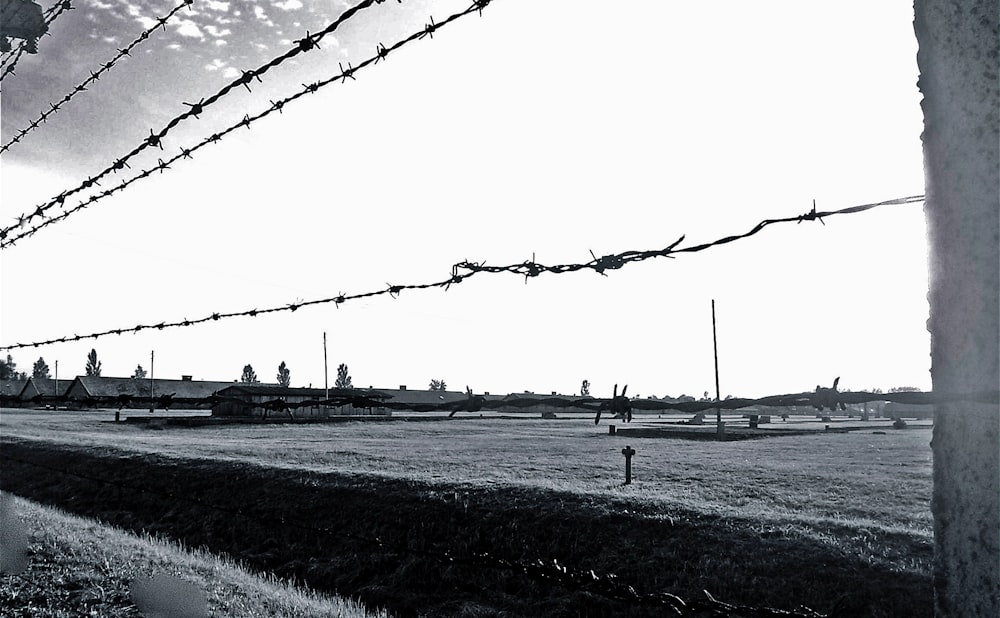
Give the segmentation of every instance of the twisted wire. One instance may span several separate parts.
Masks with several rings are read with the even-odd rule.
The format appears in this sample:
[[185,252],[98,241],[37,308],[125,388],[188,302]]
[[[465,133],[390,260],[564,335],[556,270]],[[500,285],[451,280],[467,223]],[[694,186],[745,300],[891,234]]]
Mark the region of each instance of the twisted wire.
[[87,90],[87,86],[98,80],[102,74],[114,67],[117,62],[126,56],[130,55],[131,50],[143,42],[158,28],[166,29],[166,24],[177,12],[186,7],[190,8],[194,0],[183,0],[166,14],[156,19],[155,24],[144,31],[135,39],[125,47],[118,50],[118,54],[108,61],[99,66],[96,71],[91,71],[89,76],[54,104],[50,103],[49,108],[42,111],[39,117],[34,120],[26,127],[18,131],[16,135],[0,147],[0,154],[9,150],[11,146],[19,142],[30,132],[42,124],[79,93]]
[[[387,0],[364,0],[358,4],[346,10],[325,28],[313,35],[308,32],[290,49],[253,70],[243,71],[241,75],[212,95],[194,103],[185,103],[188,109],[174,117],[158,131],[150,130],[150,135],[127,153],[96,174],[86,179],[74,188],[64,191],[47,202],[36,207],[34,211],[20,215],[16,224],[0,229],[0,241],[4,241],[10,232],[27,224],[34,218],[45,218],[46,211],[58,205],[62,206],[67,198],[81,191],[100,185],[100,180],[127,167],[130,160],[148,148],[155,147],[162,149],[162,141],[172,129],[185,120],[192,117],[197,118],[206,109],[239,87],[244,87],[249,91],[253,80],[261,81],[261,76],[271,69],[302,53],[306,53],[317,48],[320,41],[358,13],[376,4],[382,4]],[[52,218],[18,236],[14,240],[30,235],[39,229],[52,223]],[[0,248],[8,246],[14,241],[0,242]],[[66,218],[60,215],[57,220]]]
[[482,273],[495,274],[506,273],[524,276],[526,281],[543,273],[560,274],[589,270],[605,276],[607,270],[616,270],[630,264],[660,257],[672,258],[679,253],[696,253],[753,236],[768,226],[807,221],[820,221],[824,218],[858,213],[880,207],[917,203],[923,201],[923,196],[911,196],[879,202],[859,205],[831,211],[817,212],[814,205],[812,210],[800,216],[763,220],[746,233],[721,238],[715,241],[684,247],[680,246],[685,237],[681,237],[663,249],[639,251],[633,250],[596,257],[586,262],[545,265],[532,260],[513,264],[494,266],[467,260],[453,264],[450,277],[438,281],[415,284],[389,284],[384,288],[353,294],[340,294],[331,297],[302,301],[267,308],[215,313],[193,320],[187,319],[119,328],[82,335],[65,336],[41,341],[0,346],[0,351],[77,341],[152,329],[161,330],[169,328],[184,327],[238,317],[248,317],[281,312],[294,312],[303,307],[327,304],[338,306],[346,302],[386,295],[397,297],[402,291],[441,288],[447,291],[450,287]]

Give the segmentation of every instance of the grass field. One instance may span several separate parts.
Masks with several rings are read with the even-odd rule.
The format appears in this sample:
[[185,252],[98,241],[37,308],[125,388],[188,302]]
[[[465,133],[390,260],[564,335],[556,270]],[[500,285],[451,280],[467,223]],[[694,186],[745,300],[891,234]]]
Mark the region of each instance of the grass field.
[[[398,500],[399,516],[429,517],[431,506],[456,525],[505,528],[504,537],[521,521],[516,540],[489,538],[494,549],[543,558],[572,556],[574,560],[642,580],[643,588],[690,594],[704,587],[747,605],[756,600],[790,608],[802,603],[827,610],[842,594],[862,594],[870,615],[929,615],[932,542],[930,430],[925,427],[895,431],[875,422],[869,430],[718,443],[614,436],[586,419],[454,419],[444,422],[405,421],[319,425],[260,425],[154,429],[147,426],[106,422],[114,413],[5,411],[0,418],[0,435],[6,445],[44,444],[53,449],[109,457],[140,456],[188,469],[210,462],[213,475],[239,470],[271,480],[307,478],[347,510],[352,499],[342,492],[368,492],[359,502],[370,510],[381,508],[371,500]],[[366,597],[408,616],[422,611],[397,601],[410,583],[394,571],[395,592],[380,591]],[[627,443],[636,449],[633,484],[624,487],[622,447]],[[490,601],[509,608],[509,615],[530,615],[530,598],[519,606],[507,598]],[[427,523],[426,538],[408,540],[436,546],[445,543]],[[393,518],[363,524],[392,535]],[[530,529],[535,521],[551,527],[549,531]],[[641,564],[624,564],[624,552]],[[632,423],[654,425],[660,421],[651,418]],[[449,605],[453,615],[473,615]],[[808,590],[811,581],[830,589]],[[656,568],[656,578],[644,574]]]

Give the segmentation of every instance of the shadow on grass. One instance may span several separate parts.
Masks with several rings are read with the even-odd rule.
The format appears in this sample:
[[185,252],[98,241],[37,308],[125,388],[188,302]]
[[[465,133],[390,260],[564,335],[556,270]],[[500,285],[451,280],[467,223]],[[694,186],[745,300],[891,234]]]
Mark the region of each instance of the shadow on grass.
[[4,441],[0,453],[3,464],[0,489],[134,531],[147,531],[231,557],[247,566],[306,582],[311,588],[357,598],[370,607],[385,607],[398,616],[660,616],[663,608],[634,606],[517,573],[438,559],[446,553],[458,557],[481,553],[509,560],[554,560],[576,569],[615,574],[642,594],[668,592],[693,600],[706,590],[727,603],[792,609],[801,605],[826,613],[838,606],[838,615],[891,616],[931,616],[932,610],[931,577],[876,569],[845,551],[805,539],[754,533],[749,521],[672,511],[669,518],[632,502],[518,488],[470,488],[380,478],[311,473],[208,460],[181,460],[123,453],[108,449],[87,451],[38,442]]

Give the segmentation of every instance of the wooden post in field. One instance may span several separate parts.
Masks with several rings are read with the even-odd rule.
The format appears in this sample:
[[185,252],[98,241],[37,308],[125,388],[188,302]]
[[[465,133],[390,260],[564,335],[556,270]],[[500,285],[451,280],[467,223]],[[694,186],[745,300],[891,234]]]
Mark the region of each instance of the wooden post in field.
[[718,359],[717,345],[716,328],[715,303],[713,298],[711,302],[712,312],[713,344],[714,361],[716,396],[717,438],[722,439],[724,431],[724,426],[721,419],[721,408],[719,404],[721,399],[720,394],[719,378]]
[[58,360],[55,360],[55,380],[54,391],[53,395],[57,398],[56,399],[53,406],[54,411],[58,409],[58,395],[59,391],[58,386]]
[[626,463],[625,474],[625,484],[631,484],[632,469],[631,464],[631,459],[636,453],[635,449],[632,449],[629,445],[625,445],[627,446],[621,451],[625,458]]

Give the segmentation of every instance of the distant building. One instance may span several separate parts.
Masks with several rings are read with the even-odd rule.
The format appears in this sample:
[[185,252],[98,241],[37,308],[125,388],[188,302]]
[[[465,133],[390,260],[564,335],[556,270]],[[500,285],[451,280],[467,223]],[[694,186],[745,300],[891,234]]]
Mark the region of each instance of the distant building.
[[20,395],[24,387],[28,381],[27,379],[21,380],[15,379],[13,380],[0,380],[0,405],[7,406],[19,405],[21,402]]
[[[232,382],[198,381],[188,379],[160,379],[87,376],[77,376],[68,386],[66,394],[71,402],[112,406],[124,401],[127,408],[149,408],[149,398],[155,399],[166,396],[171,396],[173,407],[204,409],[211,407],[210,403],[201,401],[209,398],[217,392],[232,385]],[[145,402],[133,401],[142,397]]]
[[71,384],[72,380],[67,379],[57,380],[50,378],[41,378],[31,377],[25,383],[19,395],[19,398],[23,404],[41,404],[47,399],[51,400],[58,398],[65,397]]

